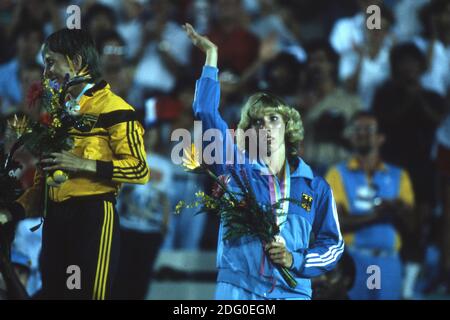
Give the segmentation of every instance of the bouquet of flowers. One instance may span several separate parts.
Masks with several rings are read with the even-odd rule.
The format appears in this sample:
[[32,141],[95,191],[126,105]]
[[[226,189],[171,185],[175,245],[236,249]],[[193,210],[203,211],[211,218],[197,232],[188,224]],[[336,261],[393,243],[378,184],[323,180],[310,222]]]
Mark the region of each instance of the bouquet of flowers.
[[[215,182],[212,192],[212,197],[200,191],[196,193],[197,200],[193,203],[187,203],[180,201],[175,208],[175,212],[179,214],[183,208],[189,208],[202,207],[198,213],[202,212],[218,214],[222,220],[227,231],[224,235],[224,240],[230,240],[246,236],[250,236],[258,238],[264,245],[274,241],[278,238],[280,231],[280,227],[277,222],[277,216],[286,215],[285,212],[278,213],[284,202],[289,201],[300,205],[300,201],[290,198],[283,198],[273,204],[262,204],[258,202],[244,170],[238,173],[232,166],[230,169],[230,175],[218,177],[205,165],[199,163],[199,156],[193,143],[190,150],[184,150],[183,157],[183,166],[191,172],[208,174]],[[297,282],[288,269],[280,265],[276,266],[283,278],[291,288],[296,288]],[[240,191],[232,191],[226,186],[232,177]]]
[[[69,88],[73,86],[84,82],[88,82],[91,78],[86,69],[83,69],[71,79],[67,73],[62,85],[45,78],[42,82],[35,83],[31,86],[27,96],[28,104],[30,108],[39,108],[40,114],[39,121],[32,121],[25,117],[18,119],[16,118],[8,125],[16,135],[17,140],[10,153],[11,156],[19,147],[25,147],[30,153],[39,158],[43,155],[72,149],[73,143],[73,139],[69,133],[70,129],[74,128],[82,130],[89,125],[90,121],[89,116],[83,116],[78,113],[79,107],[74,99],[68,99],[67,93]],[[57,170],[46,177],[46,183],[51,186],[58,186],[68,179],[68,175],[61,170]]]

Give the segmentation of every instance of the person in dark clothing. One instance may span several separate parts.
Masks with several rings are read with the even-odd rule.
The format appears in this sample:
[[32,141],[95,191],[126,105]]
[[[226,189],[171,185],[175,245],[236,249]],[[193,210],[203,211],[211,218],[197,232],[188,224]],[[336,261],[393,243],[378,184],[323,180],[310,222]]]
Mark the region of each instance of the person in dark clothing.
[[410,43],[404,43],[394,47],[390,52],[391,79],[385,82],[376,92],[372,108],[378,120],[381,132],[385,135],[386,141],[381,150],[381,155],[386,161],[406,169],[410,174],[416,200],[416,212],[410,239],[405,241],[403,255],[406,260],[420,262],[423,258],[432,218],[432,210],[435,199],[435,171],[431,157],[431,151],[436,129],[446,113],[445,101],[437,94],[422,87],[420,83],[420,78],[427,68],[425,57],[415,45]]

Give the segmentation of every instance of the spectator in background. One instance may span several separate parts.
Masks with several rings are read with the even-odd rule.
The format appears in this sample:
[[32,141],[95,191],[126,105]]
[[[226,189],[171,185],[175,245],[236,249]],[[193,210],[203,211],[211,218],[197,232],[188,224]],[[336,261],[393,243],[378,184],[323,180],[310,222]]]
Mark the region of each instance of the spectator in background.
[[[432,177],[431,170],[430,156],[431,148],[436,128],[445,115],[446,109],[444,100],[437,94],[422,87],[420,81],[420,77],[426,69],[426,58],[415,45],[410,43],[396,45],[392,50],[390,56],[390,62],[392,74],[391,78],[387,81],[377,90],[373,105],[373,110],[377,116],[381,130],[386,133],[387,140],[382,149],[383,158],[389,161],[407,167],[411,173],[418,200],[422,197],[431,193],[424,189],[431,188],[432,183],[426,183],[419,189],[419,181],[413,177],[416,175]],[[427,179],[420,181],[421,185],[425,181],[431,182]],[[427,172],[421,172],[424,168]]]
[[[218,0],[213,7],[213,14],[214,18],[207,36],[212,42],[216,43],[221,53],[219,63],[219,67],[224,75],[231,81],[244,73],[258,55],[259,41],[257,37],[253,34],[245,23],[246,19],[246,15],[243,9],[241,0]],[[196,65],[201,65],[203,62],[203,56],[198,53],[195,56]]]
[[[350,135],[351,144],[354,152],[350,160],[342,162],[330,169],[326,175],[326,179],[333,191],[338,208],[339,216],[344,237],[348,250],[356,264],[356,276],[353,287],[349,293],[350,299],[397,299],[401,298],[402,278],[402,266],[399,254],[401,243],[400,230],[408,230],[405,222],[410,219],[414,202],[414,197],[410,180],[408,174],[402,169],[393,165],[386,163],[379,153],[380,148],[384,141],[384,136],[380,134],[376,118],[372,113],[361,112],[356,114],[351,122]],[[380,268],[381,287],[376,290],[370,290],[367,285],[367,269],[374,264]]]
[[356,269],[355,263],[351,255],[344,251],[340,260],[334,269],[318,277],[312,279],[313,296],[312,300],[349,300],[348,293],[353,286],[354,285]]
[[358,94],[362,101],[364,109],[370,109],[375,89],[386,80],[390,76],[389,65],[389,53],[394,41],[390,30],[394,22],[393,16],[391,12],[387,7],[381,6],[381,29],[376,29],[370,30],[364,25],[363,30],[365,41],[358,45],[355,44],[352,49],[344,52],[340,55],[339,74],[340,81],[345,81],[350,91]]
[[176,8],[172,2],[161,0],[152,0],[150,4],[150,12],[152,14],[144,25],[142,45],[137,54],[136,59],[138,62],[136,69],[132,90],[129,98],[138,108],[142,108],[143,101],[149,98],[162,94],[170,94],[175,87],[177,77],[182,75],[190,60],[190,51],[189,40],[181,28],[179,23],[173,19]]
[[422,8],[420,12],[420,17],[423,28],[423,32],[421,37],[418,36],[414,38],[414,42],[426,57],[426,70],[421,77],[421,83],[424,88],[435,92],[442,96],[446,95],[450,87],[450,43],[448,34],[450,33],[450,3],[446,0],[434,0]]
[[[13,275],[7,277],[14,277],[14,279],[10,279],[6,280],[5,275],[1,272],[5,272],[3,264],[1,267],[0,278],[0,300],[8,300],[24,299],[28,298],[22,288],[26,288],[28,285],[31,267],[31,261],[29,257],[22,252],[15,250],[11,250],[11,255],[10,259],[11,265],[11,271]],[[22,296],[22,291],[25,296]]]
[[263,75],[262,80],[264,83],[264,87],[260,89],[268,90],[275,95],[280,97],[289,104],[293,105],[296,103],[299,87],[303,85],[304,79],[304,69],[302,64],[298,61],[296,57],[289,53],[281,52],[266,63],[263,69]]
[[41,287],[41,275],[39,269],[39,258],[41,250],[42,236],[42,230],[41,228],[33,232],[29,230],[41,222],[41,218],[30,218],[19,222],[16,228],[15,237],[12,246],[13,250],[21,253],[27,257],[26,281],[22,282],[29,296],[33,296]]
[[134,0],[125,0],[120,2],[119,21],[117,26],[117,30],[126,43],[127,50],[126,51],[126,59],[134,62],[142,45],[144,28],[145,5],[146,5],[148,1]]
[[[377,117],[381,131],[386,135],[386,143],[382,146],[381,155],[384,160],[404,168],[410,173],[417,204],[415,214],[412,218],[414,231],[412,239],[407,239],[402,254],[405,260],[415,262],[408,264],[406,278],[415,279],[419,268],[419,263],[423,262],[425,247],[430,239],[429,234],[432,221],[432,209],[436,201],[435,174],[434,165],[431,158],[431,151],[436,129],[446,111],[444,100],[438,94],[423,88],[420,83],[420,77],[426,69],[426,58],[414,44],[406,43],[395,46],[390,53],[391,78],[377,90],[372,108]],[[404,294],[408,296],[412,296],[409,288]]]
[[30,108],[28,105],[27,96],[29,92],[30,88],[33,84],[41,81],[43,71],[43,67],[37,63],[32,63],[24,65],[20,73],[20,84],[22,91],[24,95],[21,102],[18,106],[19,111],[25,113],[29,117],[34,120],[38,120],[40,110],[37,110],[40,108]]
[[450,293],[450,233],[450,226],[450,115],[449,113],[437,131],[437,155],[436,159],[439,182],[440,190],[440,195],[439,193],[442,209],[442,225],[439,233],[441,260],[441,271],[446,288],[448,293]]
[[83,29],[87,30],[93,39],[97,39],[100,34],[107,32],[112,31],[116,29],[117,19],[116,15],[113,9],[108,6],[96,3],[94,5],[88,6],[83,18]]
[[21,80],[28,80],[22,77],[26,71],[34,67],[28,67],[36,64],[36,57],[40,49],[40,44],[42,43],[44,35],[39,24],[23,24],[19,30],[18,28],[15,34],[17,50],[16,56],[10,61],[0,65],[0,115],[6,115],[10,113],[17,112],[21,103],[23,102],[27,88],[23,88]]
[[11,22],[6,30],[7,34],[13,38],[17,31],[17,29],[21,29],[25,25],[40,25],[39,30],[44,30],[44,36],[47,36],[64,25],[60,18],[58,2],[55,0],[18,0],[15,6],[13,16]]
[[316,40],[312,42],[306,47],[308,56],[306,67],[306,81],[307,85],[300,106],[303,116],[306,135],[303,143],[305,160],[309,162],[313,168],[319,175],[324,173],[329,166],[346,158],[348,153],[344,145],[342,134],[347,122],[353,114],[362,108],[360,99],[356,96],[349,93],[339,85],[337,74],[339,57],[329,44],[325,41]]
[[258,0],[258,11],[256,17],[253,17],[250,26],[251,31],[258,36],[261,41],[271,36],[275,36],[277,41],[277,46],[278,50],[288,52],[295,56],[298,60],[302,62],[306,60],[306,53],[300,45],[294,30],[290,29],[285,12],[286,12],[286,8],[282,5],[273,0]]
[[393,26],[394,32],[399,41],[409,41],[416,36],[421,32],[423,28],[420,21],[419,16],[420,11],[423,6],[430,2],[430,0],[397,0],[392,10],[395,16],[395,25]]
[[365,36],[366,22],[366,10],[371,5],[376,5],[380,6],[382,4],[382,0],[357,0],[359,11],[354,16],[341,18],[336,21],[330,34],[329,40],[331,45],[338,54],[342,54],[352,50],[356,47],[366,46],[367,40]]
[[[175,215],[171,218],[167,236],[163,245],[163,249],[168,250],[185,250],[196,251],[201,250],[201,243],[208,217],[206,214],[194,214],[199,210],[195,208],[187,209],[183,209],[183,214]],[[176,89],[178,102],[181,106],[180,110],[175,101],[170,102],[167,98],[159,100],[162,103],[166,102],[166,111],[170,105],[175,116],[170,116],[169,128],[167,137],[162,139],[162,141],[172,141],[165,146],[170,147],[166,150],[168,158],[172,153],[174,145],[180,143],[170,136],[176,130],[188,130],[191,138],[191,142],[202,140],[200,130],[194,130],[194,119],[191,109],[194,98],[192,89],[195,85],[194,79],[180,79]],[[203,175],[194,175],[185,171],[181,165],[174,166],[173,181],[173,190],[178,190],[170,200],[172,212],[177,204],[180,200],[190,203],[196,201],[195,192],[203,190],[206,182]],[[168,120],[169,116],[168,111],[162,112],[157,110],[157,113],[162,113],[162,120]],[[178,113],[174,112],[178,109]]]
[[0,20],[0,64],[1,64],[9,60],[14,56],[15,52],[15,40],[12,36],[11,22],[13,21],[14,14],[14,10],[17,5],[14,0],[9,0],[5,1],[0,1],[0,13],[1,11]]
[[103,77],[111,86],[116,94],[120,96],[127,97],[131,86],[134,73],[134,69],[126,63],[125,59],[127,48],[123,39],[116,31],[112,30],[100,34],[96,40],[96,44],[101,57],[101,62],[103,70]]
[[[273,34],[261,41],[257,55],[250,66],[249,65],[240,76],[235,76],[231,73],[226,73],[221,78],[221,96],[224,107],[223,116],[225,120],[232,124],[233,128],[239,122],[241,106],[243,102],[248,97],[248,93],[260,89],[265,90],[269,90],[267,87],[274,84],[273,81],[280,80],[280,77],[273,79],[276,77],[272,72],[276,69],[284,69],[287,64],[295,68],[298,64],[293,56],[285,52],[281,52],[277,46],[277,39]],[[286,94],[287,90],[292,95],[292,88],[296,83],[289,83],[287,88],[281,88],[282,84],[273,89],[281,90]],[[297,78],[296,70],[289,72],[290,80]],[[287,84],[286,79],[282,79],[283,84]],[[289,61],[280,61],[286,57]],[[285,71],[280,72],[286,75]],[[275,67],[280,65],[280,68]]]
[[126,185],[121,192],[118,203],[120,215],[121,233],[121,251],[118,272],[113,288],[113,299],[127,299],[142,300],[146,297],[152,277],[154,264],[168,227],[169,216],[171,209],[169,199],[174,196],[173,179],[174,167],[169,158],[160,154],[157,149],[158,135],[158,130],[154,128],[147,131],[144,136],[149,166],[152,173],[152,179],[148,184],[136,186],[132,185]]

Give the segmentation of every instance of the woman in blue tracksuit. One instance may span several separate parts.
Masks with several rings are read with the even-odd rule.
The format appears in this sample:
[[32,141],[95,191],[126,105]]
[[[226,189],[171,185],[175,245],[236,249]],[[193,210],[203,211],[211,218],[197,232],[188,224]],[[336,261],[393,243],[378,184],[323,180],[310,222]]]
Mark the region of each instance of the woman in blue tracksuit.
[[[335,202],[329,185],[321,177],[314,177],[311,169],[297,154],[297,148],[303,136],[303,130],[299,113],[272,95],[261,93],[253,94],[243,108],[238,128],[255,137],[262,132],[266,134],[267,141],[261,148],[267,147],[264,156],[255,155],[250,146],[245,149],[243,135],[237,134],[238,145],[233,144],[233,138],[218,111],[220,96],[217,65],[218,55],[217,47],[211,41],[195,32],[191,25],[185,23],[184,28],[194,44],[207,55],[201,78],[197,81],[193,109],[196,118],[202,121],[203,130],[216,129],[221,135],[215,138],[214,144],[220,142],[222,147],[219,153],[219,159],[211,167],[217,175],[226,175],[231,165],[241,174],[246,175],[260,203],[273,203],[284,197],[295,198],[302,203],[285,202],[282,211],[285,215],[277,216],[281,231],[278,240],[264,246],[256,237],[243,237],[237,240],[223,240],[222,236],[226,231],[222,222],[220,227],[217,257],[218,276],[216,292],[216,299],[311,299],[311,285],[310,278],[317,276],[333,268],[342,254],[344,247],[339,225]],[[276,263],[290,269],[298,284],[291,289],[274,266]],[[229,184],[230,189],[238,188],[232,179]]]

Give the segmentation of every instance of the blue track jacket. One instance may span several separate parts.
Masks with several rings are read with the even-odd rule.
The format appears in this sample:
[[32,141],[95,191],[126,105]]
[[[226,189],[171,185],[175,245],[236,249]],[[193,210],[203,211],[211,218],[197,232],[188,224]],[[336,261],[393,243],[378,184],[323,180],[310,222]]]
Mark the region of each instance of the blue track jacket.
[[[300,157],[299,164],[291,176],[291,184],[289,197],[297,199],[302,201],[302,206],[289,202],[287,219],[281,229],[281,235],[286,242],[286,246],[293,254],[294,261],[291,270],[298,283],[297,287],[293,289],[288,286],[278,271],[268,259],[264,253],[262,243],[255,237],[243,237],[236,240],[222,240],[226,231],[222,222],[220,226],[217,253],[218,281],[229,283],[268,299],[301,298],[311,298],[311,283],[310,278],[320,275],[333,268],[341,256],[344,249],[344,243],[340,230],[336,206],[332,192],[328,184],[323,178],[314,176],[311,169]],[[221,117],[218,110],[220,97],[220,86],[218,80],[218,69],[210,66],[204,66],[201,78],[197,81],[193,109],[196,119],[201,120],[203,133],[209,129],[218,129],[223,137],[220,141],[223,147],[221,156],[224,163],[227,158],[227,152],[239,153],[236,145],[232,144],[231,148],[226,149],[232,138],[228,131],[228,126]],[[243,164],[233,164],[239,174],[244,169],[259,203],[266,204],[270,203],[270,198],[268,176],[260,174],[265,166],[262,162],[247,162]],[[212,164],[211,168],[217,175],[226,174],[230,165]],[[229,186],[232,190],[240,191],[232,179]]]

